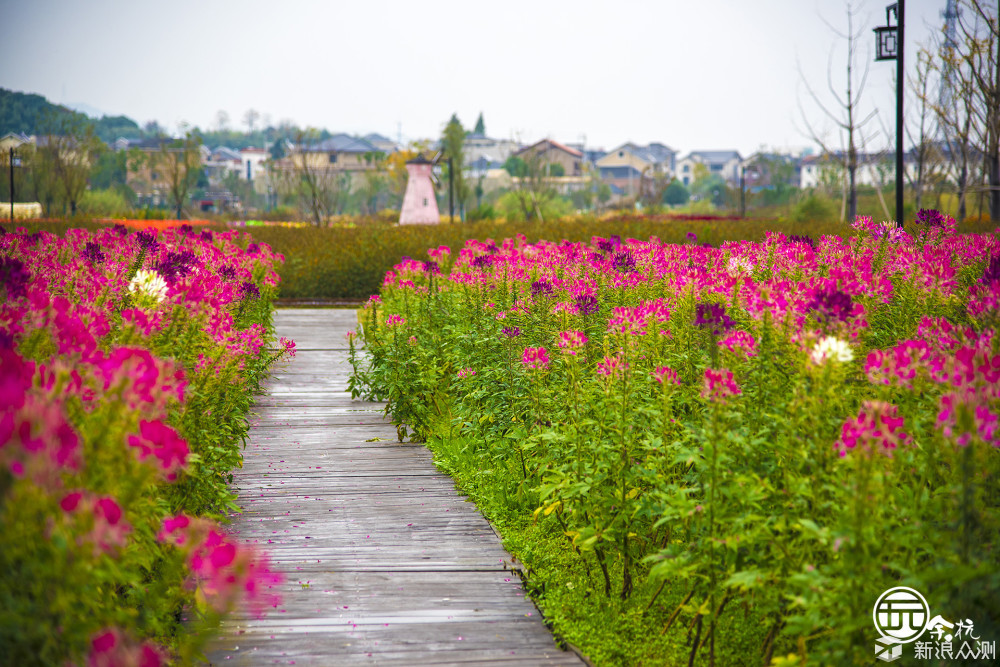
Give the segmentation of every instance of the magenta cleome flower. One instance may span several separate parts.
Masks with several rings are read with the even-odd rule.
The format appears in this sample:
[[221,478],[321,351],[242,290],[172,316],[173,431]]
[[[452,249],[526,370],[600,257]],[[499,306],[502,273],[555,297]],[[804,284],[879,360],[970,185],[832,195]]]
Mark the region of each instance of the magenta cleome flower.
[[848,450],[862,450],[866,452],[878,451],[890,457],[893,449],[911,443],[911,437],[902,430],[904,419],[898,415],[898,407],[882,401],[865,400],[857,417],[849,419],[842,425],[841,436],[835,444],[841,457],[846,456]]
[[168,481],[174,481],[177,476],[177,472],[185,467],[189,449],[187,444],[174,429],[159,421],[141,420],[140,425],[140,435],[130,435],[128,439],[129,446],[138,449],[137,455],[140,461],[144,461],[151,455],[159,461],[158,469],[162,472]]
[[742,394],[741,389],[734,379],[733,373],[725,368],[716,369],[706,368],[704,374],[701,396],[714,403],[726,404],[729,398]]
[[558,347],[562,349],[565,354],[574,355],[586,345],[588,339],[584,332],[573,330],[559,332]]
[[608,378],[618,377],[624,374],[630,366],[620,356],[616,355],[607,356],[597,364],[597,370],[598,374]]
[[527,369],[542,370],[548,370],[550,362],[546,348],[542,347],[528,347],[524,349],[522,357],[522,363]]
[[660,366],[650,373],[651,375],[658,383],[667,385],[676,384],[681,384],[676,371],[666,366]]

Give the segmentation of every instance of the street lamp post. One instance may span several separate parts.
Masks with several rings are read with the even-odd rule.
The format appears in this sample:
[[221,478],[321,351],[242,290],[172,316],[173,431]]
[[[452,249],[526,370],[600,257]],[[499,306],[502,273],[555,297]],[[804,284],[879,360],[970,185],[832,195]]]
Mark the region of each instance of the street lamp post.
[[[903,133],[903,111],[905,87],[904,50],[904,32],[905,0],[900,0],[886,7],[886,26],[876,27],[876,61],[895,60],[897,73],[896,80],[896,224],[901,228],[903,224]],[[896,26],[891,25],[890,15],[896,16]]]

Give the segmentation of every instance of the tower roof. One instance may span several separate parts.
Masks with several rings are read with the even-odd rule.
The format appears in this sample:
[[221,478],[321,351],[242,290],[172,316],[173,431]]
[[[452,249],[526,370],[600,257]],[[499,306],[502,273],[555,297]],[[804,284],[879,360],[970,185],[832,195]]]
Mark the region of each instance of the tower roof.
[[433,164],[433,162],[425,157],[423,153],[419,153],[416,157],[409,160],[407,160],[405,164]]

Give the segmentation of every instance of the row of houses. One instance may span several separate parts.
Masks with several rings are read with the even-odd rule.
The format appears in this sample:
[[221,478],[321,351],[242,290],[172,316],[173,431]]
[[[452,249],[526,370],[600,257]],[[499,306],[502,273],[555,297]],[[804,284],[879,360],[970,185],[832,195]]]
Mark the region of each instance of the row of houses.
[[[482,186],[484,192],[510,187],[514,179],[505,167],[511,157],[527,163],[544,165],[547,180],[563,194],[593,186],[594,176],[610,186],[615,197],[633,197],[650,179],[668,181],[675,179],[690,187],[699,174],[714,174],[735,188],[744,183],[751,189],[772,187],[779,171],[784,184],[805,189],[824,184],[824,172],[838,169],[839,157],[794,153],[758,152],[744,158],[737,150],[694,150],[681,157],[672,147],[656,142],[643,145],[627,142],[607,151],[547,138],[528,145],[475,133],[465,137],[464,154],[467,173]],[[373,157],[399,151],[403,147],[378,133],[356,137],[341,133],[308,145],[287,145],[289,156],[269,163],[271,155],[263,146],[237,150],[222,146],[213,148],[198,146],[199,159],[211,187],[218,192],[228,174],[253,183],[256,192],[263,194],[273,189],[270,169],[279,171],[293,169],[296,159],[314,169],[347,174],[359,180],[364,172],[377,168],[379,161]],[[139,161],[129,168],[128,183],[142,200],[155,204],[165,200],[166,180],[154,160]],[[894,170],[890,155],[861,155],[857,181],[861,185],[883,185],[892,180]],[[160,152],[164,139],[118,140],[110,146],[115,150],[131,150],[153,154]],[[35,139],[19,135],[8,135],[0,140],[0,146],[14,146]],[[912,155],[907,155],[907,171],[914,169]]]

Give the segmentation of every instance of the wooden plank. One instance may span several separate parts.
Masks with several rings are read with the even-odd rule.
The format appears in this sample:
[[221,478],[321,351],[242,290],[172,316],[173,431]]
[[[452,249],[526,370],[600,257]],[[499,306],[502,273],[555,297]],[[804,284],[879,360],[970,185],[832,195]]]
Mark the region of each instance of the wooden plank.
[[382,415],[384,404],[351,400],[346,388],[351,371],[343,334],[357,324],[354,310],[298,309],[277,311],[277,334],[297,341],[299,351],[294,359],[277,363],[255,406],[242,468],[233,472],[241,510],[229,529],[246,542],[267,549],[274,567],[285,575],[282,606],[261,620],[239,611],[224,623],[223,635],[208,647],[207,657],[212,665],[298,664],[313,665],[581,665],[579,657],[558,649],[534,605],[525,597],[515,563],[476,508],[456,490],[452,480],[435,469],[432,455],[420,444],[396,442],[396,428]]

